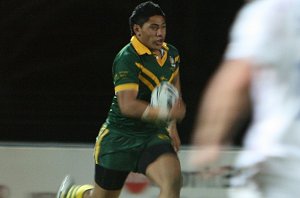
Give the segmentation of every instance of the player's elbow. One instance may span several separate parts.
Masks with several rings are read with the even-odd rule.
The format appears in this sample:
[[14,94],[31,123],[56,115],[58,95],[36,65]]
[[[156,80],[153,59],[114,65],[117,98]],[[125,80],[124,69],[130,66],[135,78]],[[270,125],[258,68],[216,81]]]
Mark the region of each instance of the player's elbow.
[[131,105],[119,105],[121,114],[125,116],[131,116],[132,110],[133,109],[129,106]]
[[140,118],[141,116],[141,108],[138,107],[140,106],[135,103],[126,103],[128,104],[120,105],[120,111],[123,116],[133,118]]
[[136,105],[136,103],[137,91],[133,90],[125,90],[127,91],[122,91],[117,93],[118,103],[121,114],[128,117],[135,117]]

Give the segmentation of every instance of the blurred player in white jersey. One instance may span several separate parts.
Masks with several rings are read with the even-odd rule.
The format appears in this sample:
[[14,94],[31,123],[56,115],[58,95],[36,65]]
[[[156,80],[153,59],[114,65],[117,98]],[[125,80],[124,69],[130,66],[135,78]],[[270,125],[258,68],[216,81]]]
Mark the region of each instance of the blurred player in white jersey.
[[[257,0],[248,2],[240,11],[232,28],[229,43],[225,53],[224,59],[215,75],[212,79],[202,99],[193,138],[194,145],[201,147],[194,162],[198,165],[204,165],[215,160],[219,154],[225,139],[230,133],[233,126],[241,115],[252,109],[253,115],[253,120],[247,131],[244,144],[245,150],[249,151],[241,154],[237,159],[236,166],[243,169],[254,170],[251,175],[258,185],[264,197],[273,198],[293,198],[300,195],[300,83],[300,0]],[[242,182],[236,178],[233,182]]]

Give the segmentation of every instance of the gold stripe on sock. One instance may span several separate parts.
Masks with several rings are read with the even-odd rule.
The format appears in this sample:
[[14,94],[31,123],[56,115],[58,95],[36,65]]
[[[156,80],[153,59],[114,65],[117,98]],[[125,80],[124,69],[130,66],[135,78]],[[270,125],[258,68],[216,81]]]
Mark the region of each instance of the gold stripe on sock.
[[75,185],[71,187],[67,194],[66,198],[75,198],[75,196],[77,189],[81,186],[76,185],[78,186]]
[[71,193],[72,193],[74,189],[76,186],[71,186],[71,187],[68,191],[64,198],[69,198]]
[[82,187],[81,185],[79,189],[78,187],[75,198],[83,198],[84,191],[85,193],[88,189],[89,190],[93,189],[93,186],[91,185],[82,185]]

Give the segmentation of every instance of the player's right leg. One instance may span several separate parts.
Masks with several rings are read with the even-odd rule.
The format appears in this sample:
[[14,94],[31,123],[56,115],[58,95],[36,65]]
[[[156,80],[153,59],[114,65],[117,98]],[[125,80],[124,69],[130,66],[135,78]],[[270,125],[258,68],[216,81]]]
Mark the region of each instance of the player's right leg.
[[171,143],[171,139],[166,131],[161,133],[153,134],[152,138],[148,140],[147,144],[147,148],[145,149],[141,155],[141,158],[138,165],[140,172],[144,174],[156,184],[160,189],[160,193],[159,198],[180,198],[181,182],[181,169],[180,162],[176,153]]
[[179,198],[180,196],[181,182],[181,174],[180,163],[176,154],[172,153],[165,153],[160,156],[153,162],[147,167],[146,172],[147,177],[151,179],[155,184],[157,184],[160,189],[160,193],[159,197],[162,198]]

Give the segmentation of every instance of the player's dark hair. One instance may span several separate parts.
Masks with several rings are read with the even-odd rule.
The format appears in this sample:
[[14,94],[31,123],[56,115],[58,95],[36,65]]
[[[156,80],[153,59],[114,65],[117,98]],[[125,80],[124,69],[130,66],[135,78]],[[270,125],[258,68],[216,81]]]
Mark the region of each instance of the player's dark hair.
[[148,2],[144,2],[136,6],[131,15],[129,18],[129,23],[131,34],[132,35],[134,35],[135,34],[133,28],[134,24],[140,25],[141,26],[146,22],[148,21],[150,17],[157,15],[159,15],[165,17],[165,13],[162,10],[159,5],[154,3],[151,1],[146,1]]

